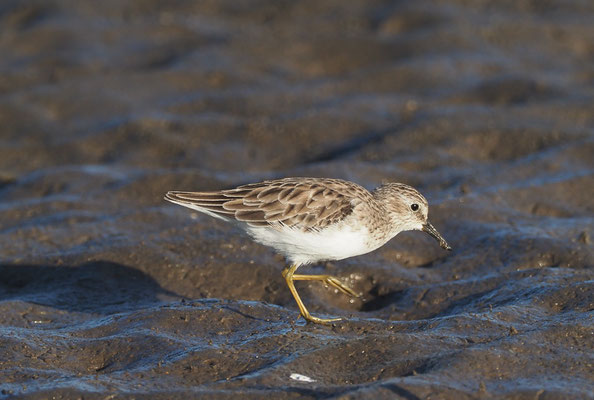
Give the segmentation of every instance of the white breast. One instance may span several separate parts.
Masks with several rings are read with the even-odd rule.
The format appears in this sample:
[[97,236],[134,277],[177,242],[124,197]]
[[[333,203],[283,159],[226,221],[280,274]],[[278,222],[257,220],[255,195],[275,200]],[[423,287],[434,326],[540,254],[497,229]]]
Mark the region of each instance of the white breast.
[[281,228],[248,226],[244,227],[253,239],[262,244],[272,247],[285,256],[292,262],[300,265],[327,260],[338,260],[367,253],[379,247],[384,243],[375,243],[368,235],[368,230],[364,227],[353,228],[345,224],[329,227],[320,231],[307,232],[286,227]]

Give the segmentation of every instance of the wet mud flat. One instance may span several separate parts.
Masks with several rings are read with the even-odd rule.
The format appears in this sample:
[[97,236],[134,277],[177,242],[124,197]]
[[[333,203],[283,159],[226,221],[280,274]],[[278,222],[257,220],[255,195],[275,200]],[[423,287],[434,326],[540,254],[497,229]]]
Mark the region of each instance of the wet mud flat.
[[[452,2],[268,2],[264,1],[162,2],[10,1],[0,4],[0,383],[0,398],[184,398],[499,399],[594,399],[594,243],[594,5],[582,1]],[[429,199],[431,220],[455,250],[448,254],[422,232],[403,233],[375,252],[351,259],[303,267],[300,271],[338,276],[363,296],[354,300],[316,283],[297,283],[302,298],[314,315],[347,317],[331,326],[305,324],[282,278],[284,260],[242,235],[237,228],[162,201],[166,190],[210,190],[282,176],[325,176],[353,180],[371,189],[385,180],[415,185]]]

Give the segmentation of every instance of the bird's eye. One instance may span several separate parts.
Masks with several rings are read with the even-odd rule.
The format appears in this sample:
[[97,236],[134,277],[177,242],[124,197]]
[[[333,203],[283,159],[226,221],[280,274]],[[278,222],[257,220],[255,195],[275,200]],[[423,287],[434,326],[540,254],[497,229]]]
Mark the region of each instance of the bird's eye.
[[412,211],[417,211],[419,209],[419,205],[415,203],[414,203],[410,206]]

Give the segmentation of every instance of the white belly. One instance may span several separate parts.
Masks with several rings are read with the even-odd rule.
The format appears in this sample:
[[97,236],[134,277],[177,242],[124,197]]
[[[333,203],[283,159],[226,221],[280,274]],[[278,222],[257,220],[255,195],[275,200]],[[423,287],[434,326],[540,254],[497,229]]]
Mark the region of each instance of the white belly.
[[292,262],[300,265],[327,260],[338,260],[367,253],[381,246],[384,243],[375,243],[368,235],[368,230],[364,227],[352,228],[346,224],[339,227],[330,227],[318,232],[305,232],[292,228],[276,229],[269,227],[245,227],[246,231],[259,243],[272,247],[285,256]]

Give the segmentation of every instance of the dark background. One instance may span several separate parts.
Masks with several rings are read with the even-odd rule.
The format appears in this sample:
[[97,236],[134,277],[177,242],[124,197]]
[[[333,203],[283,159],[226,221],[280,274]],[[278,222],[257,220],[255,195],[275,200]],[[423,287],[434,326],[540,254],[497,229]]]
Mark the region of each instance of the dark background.
[[[540,399],[592,398],[594,281],[594,2],[577,0],[551,1],[56,1],[4,1],[0,3],[0,398],[104,398],[113,394],[118,398],[343,398],[466,399],[485,398]],[[162,201],[167,190],[209,190],[283,176],[323,176],[353,180],[371,189],[387,180],[415,185],[429,199],[431,219],[455,250],[448,254],[422,232],[404,233],[370,255],[309,267],[310,272],[336,274],[365,295],[354,301],[316,283],[298,283],[305,302],[314,314],[349,317],[334,326],[304,325],[280,273],[285,263],[269,249],[253,243],[234,227]],[[310,377],[315,383],[292,379],[294,373]]]

